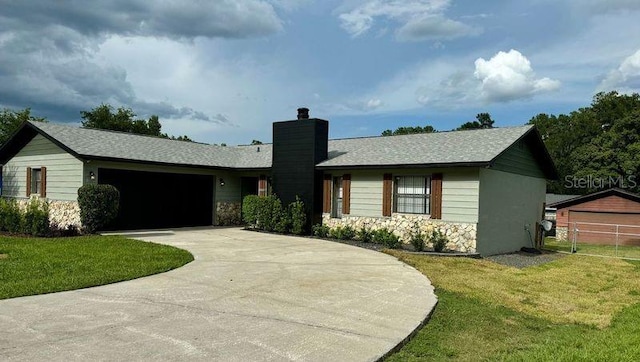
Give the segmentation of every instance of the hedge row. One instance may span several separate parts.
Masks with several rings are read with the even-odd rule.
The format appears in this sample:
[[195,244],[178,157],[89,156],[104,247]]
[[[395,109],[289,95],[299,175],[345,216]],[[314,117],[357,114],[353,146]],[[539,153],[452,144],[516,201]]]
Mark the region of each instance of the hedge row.
[[243,220],[248,227],[260,230],[282,233],[290,233],[298,235],[306,234],[307,229],[307,219],[304,203],[298,198],[293,202],[285,207],[277,196],[273,195],[266,196],[248,195],[243,200],[242,210]]

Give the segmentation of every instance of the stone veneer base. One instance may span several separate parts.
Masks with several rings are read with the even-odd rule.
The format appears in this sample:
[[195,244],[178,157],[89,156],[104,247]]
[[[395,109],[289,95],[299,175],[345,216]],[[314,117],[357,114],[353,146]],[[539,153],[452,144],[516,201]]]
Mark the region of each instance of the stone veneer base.
[[[477,223],[472,223],[452,222],[430,219],[430,215],[394,214],[390,217],[367,217],[344,215],[340,218],[333,218],[328,214],[323,214],[323,224],[331,228],[339,226],[348,226],[356,230],[364,228],[372,230],[376,230],[385,228],[391,231],[401,239],[403,243],[408,244],[412,234],[418,230],[418,229],[425,234],[437,229],[444,233],[450,242],[445,246],[447,250],[455,251],[463,253],[476,253],[476,247]],[[433,246],[427,243],[428,248]]]
[[[77,201],[47,200],[49,207],[49,213],[50,225],[56,225],[63,230],[72,225],[79,229],[81,228],[80,209]],[[21,198],[16,200],[20,208],[24,210],[31,199]]]

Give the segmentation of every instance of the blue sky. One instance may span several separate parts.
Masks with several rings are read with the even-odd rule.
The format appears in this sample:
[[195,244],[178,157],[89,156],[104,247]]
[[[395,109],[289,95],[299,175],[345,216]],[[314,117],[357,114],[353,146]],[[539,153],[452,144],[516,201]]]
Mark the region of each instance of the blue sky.
[[430,125],[446,131],[475,118],[476,113],[489,112],[498,126],[522,125],[538,113],[566,113],[589,104],[597,91],[640,92],[640,2],[635,0],[536,0],[526,1],[382,0],[257,0],[175,1],[117,0],[96,2],[90,7],[80,0],[0,0],[0,106],[15,109],[31,107],[34,114],[55,122],[80,123],[80,112],[104,103],[132,108],[141,118],[157,113],[168,134],[186,134],[198,141],[210,143],[244,144],[254,139],[270,142],[272,121],[295,119],[297,107],[310,107],[312,116],[329,120],[331,138],[379,135],[382,130],[411,125]]

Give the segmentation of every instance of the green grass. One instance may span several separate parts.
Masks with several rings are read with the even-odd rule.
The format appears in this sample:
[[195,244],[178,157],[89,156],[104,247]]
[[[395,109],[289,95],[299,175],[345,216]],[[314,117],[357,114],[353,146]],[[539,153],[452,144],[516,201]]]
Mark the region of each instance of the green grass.
[[[577,243],[577,253],[605,256],[613,256],[640,259],[640,246],[634,246],[622,245],[617,248],[613,245],[601,245],[595,244]],[[558,241],[554,238],[545,238],[545,248],[549,250],[568,252],[571,252],[571,247],[572,243],[569,241]]]
[[389,253],[412,265],[429,277],[436,288],[439,303],[429,323],[400,351],[390,357],[390,361],[490,360],[537,361],[633,361],[640,360],[640,296],[640,262],[627,262],[617,259],[608,259],[571,255],[548,264],[521,270],[481,260],[433,257],[407,254],[396,250]]
[[0,299],[77,289],[122,281],[167,271],[181,266],[193,260],[193,256],[189,252],[174,247],[133,240],[118,236],[87,236],[71,238],[28,238],[0,236]]

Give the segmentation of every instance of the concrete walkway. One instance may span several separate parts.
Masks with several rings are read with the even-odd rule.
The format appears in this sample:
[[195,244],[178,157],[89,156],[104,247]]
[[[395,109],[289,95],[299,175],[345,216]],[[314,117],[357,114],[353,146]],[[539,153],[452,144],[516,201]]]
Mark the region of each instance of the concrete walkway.
[[409,335],[428,315],[437,303],[429,279],[389,255],[336,243],[306,238],[286,237],[234,229],[208,229],[182,230],[161,234],[148,234],[138,238],[188,249],[195,257],[195,261],[181,268],[165,273],[135,280],[81,290],[5,300],[0,301],[0,360],[19,361],[153,360],[296,361],[369,361],[378,359]]

